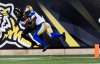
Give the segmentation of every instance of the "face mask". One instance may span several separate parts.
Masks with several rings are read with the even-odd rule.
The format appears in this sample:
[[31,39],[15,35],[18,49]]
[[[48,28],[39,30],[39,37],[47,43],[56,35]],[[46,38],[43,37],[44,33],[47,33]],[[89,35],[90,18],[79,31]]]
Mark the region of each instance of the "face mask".
[[29,8],[27,8],[26,7],[25,12],[29,11]]

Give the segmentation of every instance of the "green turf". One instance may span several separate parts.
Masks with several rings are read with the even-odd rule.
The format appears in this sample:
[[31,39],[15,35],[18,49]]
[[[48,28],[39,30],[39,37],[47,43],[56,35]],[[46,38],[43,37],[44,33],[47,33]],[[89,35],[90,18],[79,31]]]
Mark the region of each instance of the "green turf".
[[91,56],[1,56],[0,59],[0,64],[100,64],[100,59],[95,59]]

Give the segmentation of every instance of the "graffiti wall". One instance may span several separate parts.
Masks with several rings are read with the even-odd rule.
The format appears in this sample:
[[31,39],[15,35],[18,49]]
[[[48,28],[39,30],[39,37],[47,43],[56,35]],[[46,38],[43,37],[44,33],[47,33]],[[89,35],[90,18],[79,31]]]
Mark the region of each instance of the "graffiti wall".
[[[27,5],[31,5],[36,12],[42,17],[43,16],[45,20],[45,21],[49,23],[54,33],[60,34],[64,36],[56,38],[51,38],[49,34],[44,32],[43,34],[39,36],[43,41],[44,39],[47,45],[48,43],[48,48],[54,48],[52,49],[59,48],[88,48],[93,47],[95,43],[99,43],[100,41],[99,39],[100,35],[99,29],[100,27],[98,20],[99,19],[99,15],[95,14],[98,12],[93,11],[94,9],[89,8],[88,3],[92,5],[94,3],[88,1],[87,3],[83,1],[76,0],[75,3],[71,0],[72,1],[64,0],[60,1],[60,2],[56,0],[49,0],[51,1],[45,0],[26,0],[22,1],[12,0],[0,0],[0,48],[3,49],[34,49],[43,48],[43,46],[39,45],[37,45],[37,41],[32,39],[34,34],[35,34],[36,30],[35,28],[31,30],[32,37],[31,38],[28,33],[27,36],[29,37],[24,37],[23,34],[24,34],[24,30],[26,30],[26,27],[23,31],[22,27],[23,28],[20,24],[20,21],[18,16],[16,12],[16,9],[20,9],[23,13]],[[33,24],[32,28],[34,26]],[[42,42],[41,40],[40,44]],[[98,8],[97,6],[96,8]],[[50,30],[49,28],[48,30]],[[35,38],[37,38],[36,36]]]

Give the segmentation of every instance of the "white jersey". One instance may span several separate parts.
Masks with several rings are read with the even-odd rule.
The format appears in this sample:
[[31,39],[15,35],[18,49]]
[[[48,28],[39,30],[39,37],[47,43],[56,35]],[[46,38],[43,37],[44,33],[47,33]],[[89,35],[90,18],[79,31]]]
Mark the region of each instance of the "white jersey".
[[41,23],[45,22],[45,18],[44,20],[43,15],[42,17],[36,12],[35,11],[34,15],[31,15],[31,19],[34,19],[32,18],[36,17],[36,22],[35,20],[36,25],[40,25]]

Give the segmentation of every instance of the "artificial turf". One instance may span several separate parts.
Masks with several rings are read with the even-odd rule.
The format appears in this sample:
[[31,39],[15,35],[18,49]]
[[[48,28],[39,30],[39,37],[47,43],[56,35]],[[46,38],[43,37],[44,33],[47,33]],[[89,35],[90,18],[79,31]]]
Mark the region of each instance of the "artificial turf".
[[0,59],[0,64],[100,64],[100,58],[96,59],[92,56],[87,56],[89,55],[84,56],[78,55],[80,56],[76,55],[78,56],[72,56],[74,55],[70,56],[72,55],[68,56],[64,55],[66,56],[1,56]]

